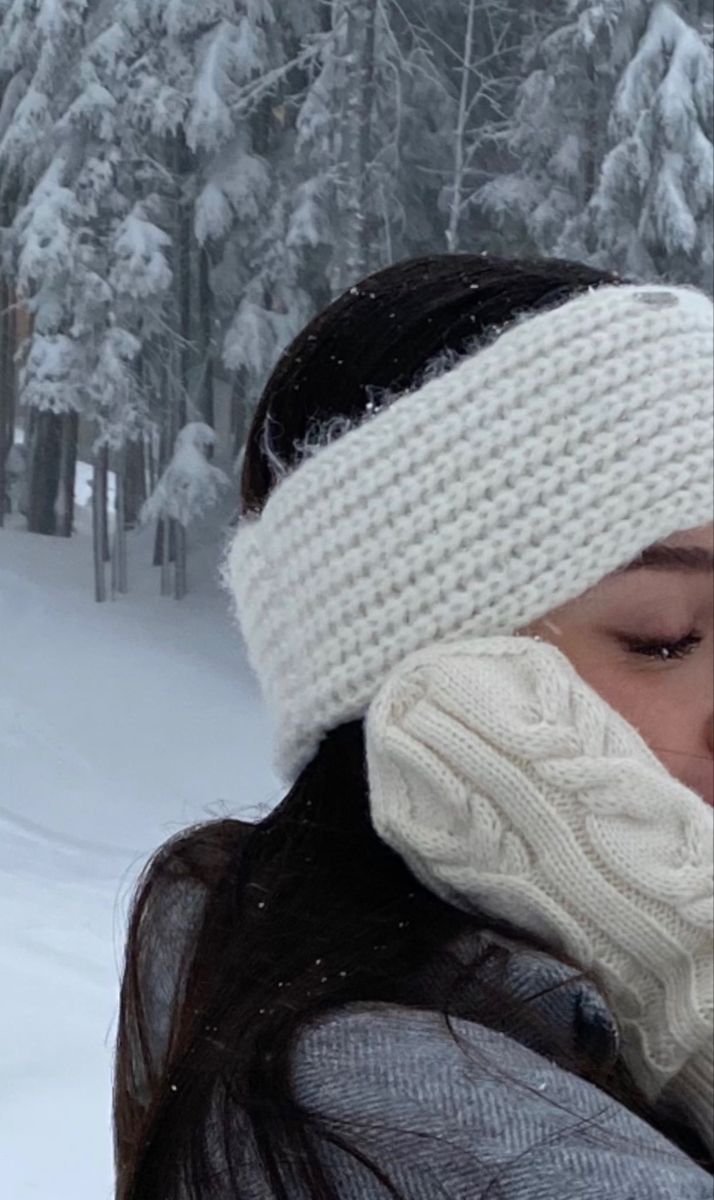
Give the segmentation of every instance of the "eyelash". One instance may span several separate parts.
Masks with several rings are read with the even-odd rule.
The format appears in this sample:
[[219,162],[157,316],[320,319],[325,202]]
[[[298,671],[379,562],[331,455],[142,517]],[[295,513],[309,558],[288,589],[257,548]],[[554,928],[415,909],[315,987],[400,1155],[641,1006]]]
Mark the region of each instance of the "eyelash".
[[669,641],[662,639],[655,641],[649,641],[627,638],[626,642],[628,649],[633,652],[648,657],[657,658],[661,656],[663,650],[668,652],[666,657],[661,658],[662,662],[681,660],[687,657],[703,640],[697,632],[692,631],[683,637],[675,641]]

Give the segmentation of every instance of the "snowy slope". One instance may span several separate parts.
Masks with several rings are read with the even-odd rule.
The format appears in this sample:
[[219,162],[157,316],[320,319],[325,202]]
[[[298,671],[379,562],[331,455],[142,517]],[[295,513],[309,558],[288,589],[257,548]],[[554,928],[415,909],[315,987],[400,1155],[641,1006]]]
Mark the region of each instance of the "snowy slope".
[[189,562],[191,594],[181,603],[159,597],[157,573],[150,568],[147,535],[131,536],[131,595],[100,607],[92,601],[90,543],[83,534],[70,542],[0,529],[0,999],[0,1154],[3,1196],[10,1200],[110,1200],[112,1185],[110,1117],[111,1065],[125,918],[133,880],[150,851],[181,826],[228,812],[254,817],[277,800],[281,790],[271,771],[268,725],[236,631],[215,581],[218,546],[214,538],[194,552]]

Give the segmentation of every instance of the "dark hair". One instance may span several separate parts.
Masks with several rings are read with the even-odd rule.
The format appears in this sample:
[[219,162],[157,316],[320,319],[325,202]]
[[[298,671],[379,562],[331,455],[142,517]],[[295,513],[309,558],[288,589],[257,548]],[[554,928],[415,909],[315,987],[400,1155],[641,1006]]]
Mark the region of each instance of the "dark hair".
[[[182,832],[160,848],[139,878],[131,910],[119,1015],[114,1103],[117,1200],[241,1200],[241,1160],[249,1146],[277,1200],[291,1200],[285,1162],[314,1200],[339,1200],[319,1153],[322,1142],[339,1138],[300,1106],[291,1089],[291,1055],[299,1032],[325,1012],[354,1001],[421,1002],[410,981],[463,929],[493,929],[495,923],[460,913],[419,884],[399,857],[378,839],[370,821],[361,721],[333,729],[278,807],[254,824],[225,818]],[[242,473],[241,509],[260,511],[276,480],[276,463],[288,470],[299,461],[299,446],[317,421],[362,416],[375,389],[410,390],[439,355],[467,353],[475,338],[486,341],[517,315],[547,307],[594,286],[620,281],[617,276],[565,261],[516,261],[468,255],[445,255],[409,260],[380,271],[335,301],[305,329],[279,361],[260,401],[248,435]],[[571,1062],[564,1048],[562,1061],[648,1119],[686,1148],[686,1131],[652,1113],[622,1067],[599,1076],[586,1063]],[[484,987],[482,1022],[501,1028],[512,1002]],[[382,1173],[367,1162],[392,1196],[399,1195]],[[469,965],[472,982],[481,961]],[[341,1139],[344,1150],[366,1159]]]

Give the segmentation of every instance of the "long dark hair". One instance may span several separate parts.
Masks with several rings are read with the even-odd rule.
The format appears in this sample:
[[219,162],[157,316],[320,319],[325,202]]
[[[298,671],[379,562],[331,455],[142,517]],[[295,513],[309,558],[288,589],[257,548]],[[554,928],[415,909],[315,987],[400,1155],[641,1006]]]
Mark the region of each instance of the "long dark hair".
[[[159,848],[139,878],[131,909],[119,1014],[114,1103],[117,1200],[242,1200],[241,1164],[249,1147],[276,1200],[291,1200],[284,1163],[314,1200],[340,1200],[320,1156],[321,1143],[338,1137],[302,1109],[291,1088],[291,1054],[300,1031],[322,1014],[353,1001],[386,1001],[408,1006],[423,1003],[413,985],[421,967],[447,953],[444,948],[465,927],[479,929],[479,921],[448,906],[418,883],[398,856],[377,838],[370,820],[361,721],[333,729],[280,805],[256,824],[223,819],[184,831]],[[552,305],[591,287],[619,281],[617,276],[565,261],[516,261],[468,255],[443,255],[406,261],[379,272],[341,297],[311,323],[282,356],[260,401],[246,442],[240,500],[242,510],[260,511],[280,473],[295,466],[314,423],[363,415],[375,390],[409,391],[441,355],[468,353],[475,339],[488,340],[517,315]],[[685,1146],[687,1133],[649,1109],[622,1066],[598,1076],[586,1062],[572,1062],[564,1047],[562,1060]],[[511,1000],[485,987],[479,1020],[502,1028]],[[379,1169],[372,1168],[392,1196],[399,1195]],[[477,959],[469,967],[471,981],[479,976]]]

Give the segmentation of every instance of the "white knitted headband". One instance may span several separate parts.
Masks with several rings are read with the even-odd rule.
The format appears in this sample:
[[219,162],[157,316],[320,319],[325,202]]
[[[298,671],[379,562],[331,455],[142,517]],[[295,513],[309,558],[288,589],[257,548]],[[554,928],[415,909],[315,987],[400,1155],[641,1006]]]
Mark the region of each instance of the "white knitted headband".
[[658,540],[714,518],[714,309],[704,293],[681,287],[611,285],[594,288],[554,309],[515,322],[494,342],[320,449],[277,484],[259,516],[243,516],[223,566],[250,661],[275,725],[274,766],[284,782],[291,783],[312,758],[325,732],[364,715],[385,677],[407,654],[433,643],[468,636],[507,635],[579,595]]

